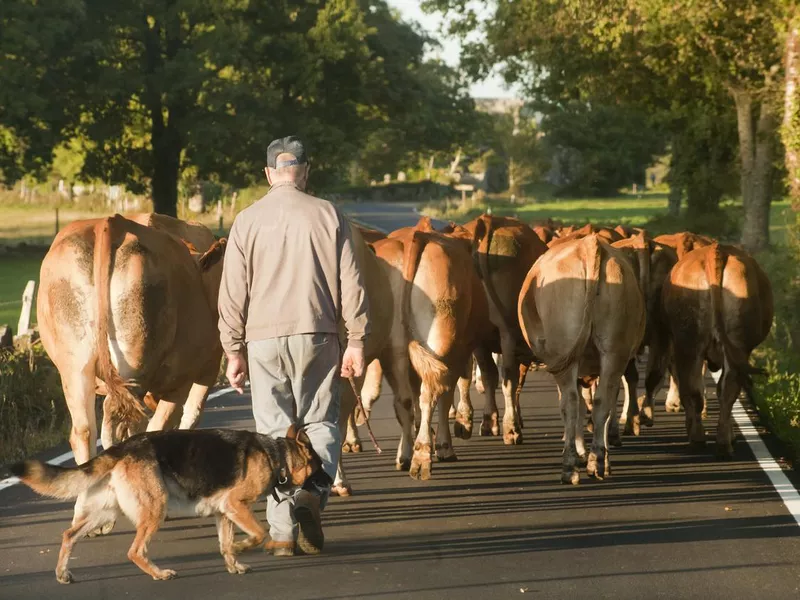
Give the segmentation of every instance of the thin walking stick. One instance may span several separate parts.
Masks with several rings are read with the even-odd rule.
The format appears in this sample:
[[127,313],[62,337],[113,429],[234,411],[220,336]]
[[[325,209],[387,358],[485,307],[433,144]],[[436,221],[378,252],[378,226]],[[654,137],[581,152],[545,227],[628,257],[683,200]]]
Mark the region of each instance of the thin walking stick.
[[378,454],[383,453],[372,431],[369,418],[363,406],[361,396],[357,388],[354,378],[352,376],[347,378],[355,395],[358,408],[362,411],[370,438]]

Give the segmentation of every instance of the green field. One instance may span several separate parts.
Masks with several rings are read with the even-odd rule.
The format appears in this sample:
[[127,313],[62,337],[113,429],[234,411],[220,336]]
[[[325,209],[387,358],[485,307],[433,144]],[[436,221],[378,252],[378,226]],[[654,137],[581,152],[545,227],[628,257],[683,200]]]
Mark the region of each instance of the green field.
[[[15,253],[11,255],[0,254],[0,324],[9,324],[13,327],[15,335],[22,303],[22,297],[27,281],[32,279],[38,282],[39,274],[39,269],[43,254],[39,253],[21,255]],[[35,322],[35,303],[32,314],[32,322]]]

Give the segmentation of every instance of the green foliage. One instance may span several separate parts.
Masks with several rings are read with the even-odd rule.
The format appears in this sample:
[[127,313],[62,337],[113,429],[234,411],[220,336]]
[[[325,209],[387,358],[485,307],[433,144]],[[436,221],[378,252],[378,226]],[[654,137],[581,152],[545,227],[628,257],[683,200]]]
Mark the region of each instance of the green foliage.
[[[425,38],[393,15],[384,0],[173,0],[135,0],[120,4],[97,0],[8,0],[4,5],[0,51],[0,170],[7,182],[29,172],[41,177],[53,159],[53,149],[68,140],[79,139],[83,156],[80,178],[123,184],[136,194],[150,188],[157,211],[175,214],[180,176],[188,170],[194,179],[239,187],[261,181],[266,144],[276,137],[293,133],[306,138],[314,168],[311,183],[321,187],[347,178],[353,158],[378,157],[384,164],[364,166],[370,172],[401,161],[409,154],[448,150],[463,132],[474,109],[457,74],[443,65],[422,62]],[[56,170],[71,175],[75,167],[60,150]],[[365,147],[388,149],[387,153],[361,153]]]
[[581,103],[570,103],[562,108],[548,113],[542,123],[543,139],[548,154],[553,157],[553,169],[560,194],[605,196],[612,195],[619,189],[632,183],[644,186],[646,168],[652,164],[654,156],[664,151],[663,133],[642,112],[632,108],[606,105],[588,105]]
[[796,469],[800,458],[800,314],[797,309],[800,304],[800,213],[795,213],[796,223],[788,229],[787,246],[779,246],[758,256],[758,260],[768,275],[772,285],[774,299],[775,315],[773,328],[767,341],[756,351],[762,358],[768,374],[766,380],[757,380],[756,397],[760,412],[766,419],[775,433],[786,445]]
[[31,349],[15,351],[7,350],[0,351],[0,464],[5,463],[31,455],[66,439],[70,420],[57,371],[39,345]]

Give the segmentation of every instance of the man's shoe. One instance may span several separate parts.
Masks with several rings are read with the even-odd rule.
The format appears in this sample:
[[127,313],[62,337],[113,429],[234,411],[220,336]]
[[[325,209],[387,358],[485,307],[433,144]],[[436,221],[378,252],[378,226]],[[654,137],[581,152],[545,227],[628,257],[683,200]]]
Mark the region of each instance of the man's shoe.
[[294,556],[294,552],[295,546],[294,542],[282,542],[269,540],[264,547],[266,552],[271,553],[277,557],[285,557]]
[[297,544],[301,551],[308,555],[316,555],[322,551],[324,543],[324,534],[322,530],[321,521],[320,498],[305,490],[301,490],[296,497],[294,508],[294,515],[299,527]]

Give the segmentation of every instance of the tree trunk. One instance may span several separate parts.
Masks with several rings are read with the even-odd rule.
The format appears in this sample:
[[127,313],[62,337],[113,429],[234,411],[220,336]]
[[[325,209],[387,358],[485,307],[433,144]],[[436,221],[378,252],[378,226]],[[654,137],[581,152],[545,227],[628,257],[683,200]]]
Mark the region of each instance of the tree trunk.
[[457,150],[454,160],[450,163],[449,176],[453,176],[460,163],[462,155],[462,150],[460,146]]
[[679,217],[680,215],[681,206],[683,190],[678,184],[671,184],[668,196],[668,214],[672,217]]
[[789,27],[786,45],[785,68],[785,85],[783,127],[782,131],[785,150],[785,162],[788,173],[788,180],[793,209],[800,211],[800,100],[798,96],[800,92],[800,8],[797,8]]
[[775,116],[767,103],[761,103],[757,124],[753,118],[753,100],[750,93],[743,90],[733,89],[732,94],[736,103],[741,165],[741,182],[744,213],[741,241],[742,245],[753,253],[769,246],[769,217],[771,198],[772,163],[774,150],[773,139],[777,125]]
[[178,133],[174,130],[174,126],[167,125],[161,129],[160,136],[153,130],[153,147],[152,154],[153,162],[152,193],[154,212],[170,216],[177,217],[178,183],[180,164],[181,145]]

